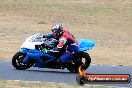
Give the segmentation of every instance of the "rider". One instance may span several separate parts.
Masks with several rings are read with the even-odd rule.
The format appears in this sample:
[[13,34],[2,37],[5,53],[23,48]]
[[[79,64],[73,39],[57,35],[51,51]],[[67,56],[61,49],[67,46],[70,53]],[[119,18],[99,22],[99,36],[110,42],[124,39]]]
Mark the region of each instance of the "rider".
[[76,52],[78,52],[78,44],[73,35],[71,34],[63,28],[62,24],[56,24],[51,28],[52,34],[43,35],[43,38],[54,38],[58,40],[58,43],[56,47],[51,50],[43,50],[43,53],[53,53],[53,52],[57,54],[57,52],[63,52],[61,51],[66,50],[57,60],[57,64],[60,64],[65,63],[69,61],[71,58],[73,53],[74,54]]

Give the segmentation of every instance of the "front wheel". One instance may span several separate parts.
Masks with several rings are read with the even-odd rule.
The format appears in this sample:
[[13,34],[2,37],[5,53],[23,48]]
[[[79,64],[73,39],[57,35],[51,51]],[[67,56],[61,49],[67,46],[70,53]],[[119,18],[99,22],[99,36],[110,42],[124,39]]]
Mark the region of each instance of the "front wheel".
[[[84,52],[79,52],[77,56],[78,56],[77,59],[78,58],[75,63],[75,64],[67,68],[70,72],[78,73],[79,71],[79,66],[82,66],[85,71],[89,66],[91,62],[91,58],[88,53]],[[76,59],[77,58],[75,58],[75,59]]]
[[34,62],[36,62],[32,59],[30,57],[28,61],[24,63],[22,62],[24,57],[27,55],[21,52],[17,52],[13,57],[12,59],[12,63],[13,67],[14,67],[19,70],[25,70],[29,68],[34,65]]

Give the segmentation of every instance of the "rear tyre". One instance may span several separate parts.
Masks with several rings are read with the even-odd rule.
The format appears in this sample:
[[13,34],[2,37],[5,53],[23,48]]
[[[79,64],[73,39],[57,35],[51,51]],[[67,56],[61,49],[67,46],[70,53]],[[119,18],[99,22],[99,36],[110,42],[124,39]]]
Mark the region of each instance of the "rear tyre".
[[82,86],[83,85],[87,82],[87,79],[83,76],[78,75],[76,78],[76,82],[80,85]]
[[88,53],[84,52],[79,52],[78,55],[79,58],[76,60],[75,64],[68,67],[67,68],[70,72],[77,73],[79,72],[79,68],[81,65],[83,69],[86,70],[89,66],[91,62],[91,58]]
[[81,55],[81,65],[84,70],[85,70],[89,67],[91,62],[91,58],[88,53],[84,52],[82,52]]
[[13,67],[19,70],[25,70],[29,68],[34,65],[34,62],[36,62],[32,59],[30,57],[28,61],[24,63],[22,62],[24,57],[26,56],[26,54],[19,52],[18,52],[13,56],[12,61],[12,63]]

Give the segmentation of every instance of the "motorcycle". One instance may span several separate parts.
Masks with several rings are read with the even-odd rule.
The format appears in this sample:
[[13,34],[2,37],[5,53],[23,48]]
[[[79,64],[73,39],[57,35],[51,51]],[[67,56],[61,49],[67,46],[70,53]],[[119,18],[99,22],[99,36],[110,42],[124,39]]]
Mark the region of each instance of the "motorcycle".
[[92,49],[94,45],[95,47],[95,42],[90,40],[85,39],[81,39],[77,40],[78,42],[79,48],[79,52],[75,53],[73,52],[72,58],[69,62],[62,65],[61,66],[56,64],[56,60],[54,59],[50,59],[53,57],[59,58],[66,50],[63,51],[55,55],[56,54],[50,55],[42,53],[42,50],[45,49],[50,50],[54,48],[58,44],[58,40],[57,40],[53,38],[47,39],[49,38],[42,38],[43,34],[38,33],[36,34],[35,34],[26,39],[26,40],[22,45],[20,51],[17,52],[12,58],[12,63],[13,67],[19,70],[25,70],[31,67],[45,68],[58,69],[63,69],[67,68],[70,72],[78,72],[78,70],[79,66],[83,65],[85,71],[88,68],[91,62],[91,58],[87,52],[85,51]]

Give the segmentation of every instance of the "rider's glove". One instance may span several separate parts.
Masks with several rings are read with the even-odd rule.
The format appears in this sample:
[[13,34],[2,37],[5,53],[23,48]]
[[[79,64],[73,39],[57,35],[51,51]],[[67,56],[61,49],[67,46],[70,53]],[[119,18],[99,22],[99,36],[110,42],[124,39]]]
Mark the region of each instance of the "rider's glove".
[[42,54],[43,52],[44,54],[48,52],[49,51],[45,48],[42,50]]

